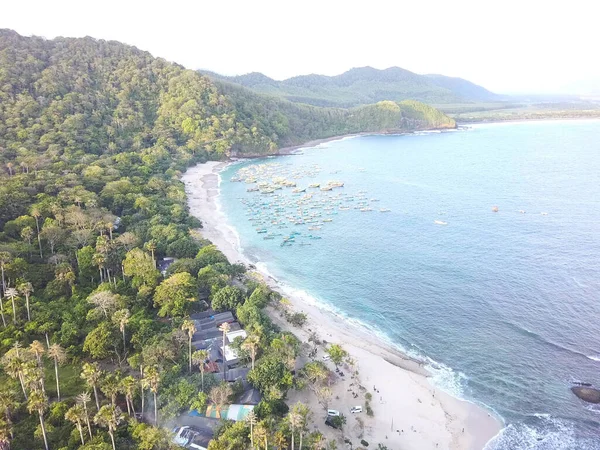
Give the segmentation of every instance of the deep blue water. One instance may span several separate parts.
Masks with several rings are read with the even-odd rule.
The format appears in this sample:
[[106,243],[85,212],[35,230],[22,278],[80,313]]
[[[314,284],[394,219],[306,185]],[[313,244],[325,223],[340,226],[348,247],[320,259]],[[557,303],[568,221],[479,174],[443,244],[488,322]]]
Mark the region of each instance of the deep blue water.
[[[303,150],[302,154],[240,163],[228,167],[222,174],[222,204],[231,224],[238,230],[244,253],[291,287],[299,289],[351,319],[359,320],[402,348],[438,363],[434,382],[455,395],[487,405],[503,417],[507,425],[493,449],[600,449],[600,410],[584,404],[569,391],[572,381],[581,380],[600,384],[600,121],[550,121],[476,126],[465,131],[399,136],[368,136],[342,140]],[[286,230],[270,223],[292,215],[292,203],[305,194],[292,194],[290,187],[269,194],[245,191],[254,184],[228,182],[240,168],[269,163],[272,172],[283,173],[299,186],[335,179],[346,185],[328,192],[308,188],[314,196],[303,205],[304,216],[321,213],[315,220],[331,218],[320,230],[308,231],[308,225],[289,225]],[[299,232],[292,245],[282,247],[283,235],[267,240],[255,228],[266,228],[268,234]],[[373,210],[345,209],[354,194],[354,203],[365,201]],[[248,221],[251,216],[268,217],[264,224]],[[308,233],[323,239],[307,239]]]

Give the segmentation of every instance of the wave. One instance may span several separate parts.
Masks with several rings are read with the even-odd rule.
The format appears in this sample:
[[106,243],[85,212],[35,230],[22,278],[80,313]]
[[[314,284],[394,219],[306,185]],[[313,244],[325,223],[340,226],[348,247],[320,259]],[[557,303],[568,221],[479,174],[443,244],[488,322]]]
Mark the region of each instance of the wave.
[[589,359],[595,361],[600,362],[600,355],[584,355]]

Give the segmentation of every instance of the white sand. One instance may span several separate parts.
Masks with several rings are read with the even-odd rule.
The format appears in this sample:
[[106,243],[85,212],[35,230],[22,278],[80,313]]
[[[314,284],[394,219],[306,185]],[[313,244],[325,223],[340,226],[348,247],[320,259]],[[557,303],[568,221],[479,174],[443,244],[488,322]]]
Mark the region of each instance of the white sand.
[[[346,377],[339,377],[331,387],[333,393],[327,407],[340,410],[347,418],[347,424],[344,428],[344,436],[358,446],[361,438],[369,442],[369,448],[375,448],[379,442],[391,449],[448,449],[481,450],[501,429],[502,423],[486,410],[472,403],[459,400],[433,387],[427,379],[428,372],[417,362],[388,346],[367,330],[355,327],[333,314],[308,303],[299,297],[287,296],[294,310],[306,313],[308,320],[302,329],[292,327],[274,310],[270,310],[271,318],[283,329],[290,329],[302,342],[307,342],[311,331],[316,332],[321,340],[342,345],[356,362],[359,380],[351,378],[350,367],[341,368]],[[218,204],[219,182],[218,173],[226,163],[209,162],[189,169],[183,176],[191,214],[203,222],[201,234],[212,242],[233,262],[251,263],[240,252],[237,234],[228,224]],[[318,428],[329,438],[341,438],[341,434],[324,425],[325,411],[311,391],[307,389],[300,392],[289,392],[290,403],[301,401],[310,405],[314,412],[311,428]],[[350,407],[364,404],[364,392],[356,388],[359,383],[374,396],[371,404],[375,415],[371,419],[364,413],[356,415],[350,414]],[[278,282],[263,273],[263,279],[273,289],[283,294]],[[324,350],[320,347],[317,358],[321,358]],[[359,394],[358,398],[353,398],[352,392]],[[362,419],[364,426],[360,426],[358,418]],[[299,365],[306,361],[304,356]],[[332,370],[334,364],[328,363]],[[373,390],[374,385],[379,392]]]

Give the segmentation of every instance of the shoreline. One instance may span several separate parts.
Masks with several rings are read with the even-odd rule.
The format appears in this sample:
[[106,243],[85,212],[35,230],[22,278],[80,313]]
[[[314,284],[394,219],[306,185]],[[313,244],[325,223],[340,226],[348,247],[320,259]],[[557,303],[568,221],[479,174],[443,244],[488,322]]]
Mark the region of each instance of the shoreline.
[[[416,449],[431,448],[466,450],[480,450],[501,431],[504,425],[495,415],[475,403],[453,397],[431,385],[429,378],[433,375],[423,367],[423,363],[399,351],[363,327],[353,326],[333,313],[308,302],[301,296],[291,292],[264,270],[260,275],[268,286],[288,298],[294,311],[302,312],[307,315],[307,321],[303,328],[295,328],[282,319],[276,310],[269,307],[267,311],[272,319],[282,329],[291,331],[303,342],[307,342],[311,332],[317,332],[321,340],[341,344],[357,363],[356,367],[360,374],[361,383],[368,387],[382,386],[373,397],[372,406],[375,414],[373,418],[362,417],[367,426],[363,429],[364,439],[375,444],[380,442],[392,448]],[[239,238],[235,229],[229,226],[218,201],[220,176],[219,172],[229,163],[225,162],[210,162],[189,168],[182,177],[185,187],[191,214],[202,220],[201,234],[219,248],[232,263],[239,261],[247,265],[254,265],[239,249]],[[331,400],[331,407],[345,410],[348,405],[361,404],[364,399],[350,396],[344,382],[336,383],[335,400]],[[298,400],[308,404],[316,414],[320,407],[310,393],[293,391],[289,393],[290,400]],[[342,136],[282,149],[290,153],[300,148],[340,139],[348,136]],[[335,436],[330,430],[320,429],[325,433]],[[348,418],[348,425],[353,421],[354,415]]]

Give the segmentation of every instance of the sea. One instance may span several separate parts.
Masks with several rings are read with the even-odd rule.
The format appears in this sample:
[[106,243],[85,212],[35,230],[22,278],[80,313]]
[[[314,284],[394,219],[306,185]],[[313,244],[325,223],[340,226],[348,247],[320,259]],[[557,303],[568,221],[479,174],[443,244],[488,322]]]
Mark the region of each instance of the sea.
[[[229,223],[238,233],[240,249],[252,262],[278,279],[289,293],[295,293],[353,323],[371,329],[385,341],[426,362],[433,374],[431,382],[444,391],[488,408],[504,420],[505,427],[486,449],[600,449],[600,405],[585,404],[569,390],[577,381],[600,385],[600,120],[565,120],[474,125],[453,131],[350,137],[299,150],[297,154],[235,162],[220,172],[220,203]],[[266,193],[255,190],[259,182]]]

